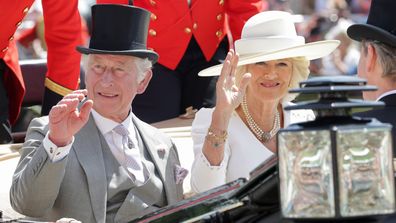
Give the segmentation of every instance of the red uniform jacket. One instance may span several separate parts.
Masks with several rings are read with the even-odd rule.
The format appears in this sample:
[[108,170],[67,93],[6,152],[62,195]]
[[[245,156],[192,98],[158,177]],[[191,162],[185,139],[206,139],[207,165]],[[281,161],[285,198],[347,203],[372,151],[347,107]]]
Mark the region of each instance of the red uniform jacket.
[[[188,0],[134,0],[134,5],[147,9],[152,13],[149,29],[147,45],[159,54],[159,63],[171,69],[175,69],[186,51],[187,47],[193,34],[208,61],[212,58],[220,42],[228,32],[229,34],[229,40],[236,40],[240,38],[242,28],[247,19],[262,10],[263,5],[262,0],[191,0],[191,6],[188,5]],[[115,3],[128,4],[128,0],[97,0],[97,3]]]
[[[77,89],[80,70],[80,55],[75,49],[77,45],[81,45],[81,25],[80,16],[77,7],[78,0],[42,0],[43,9],[45,24],[45,35],[48,51],[48,56],[47,63],[48,71],[46,75],[50,81],[46,81],[46,86],[50,89],[59,94],[64,95],[65,91]],[[20,0],[14,1],[4,0],[0,0],[0,7],[1,11],[0,16],[1,25],[0,40],[0,56],[5,62],[8,68],[4,76],[4,79],[9,99],[9,106],[10,122],[14,123],[18,117],[25,90],[23,79],[18,61],[18,56],[14,38],[15,32],[34,1],[35,0]]]

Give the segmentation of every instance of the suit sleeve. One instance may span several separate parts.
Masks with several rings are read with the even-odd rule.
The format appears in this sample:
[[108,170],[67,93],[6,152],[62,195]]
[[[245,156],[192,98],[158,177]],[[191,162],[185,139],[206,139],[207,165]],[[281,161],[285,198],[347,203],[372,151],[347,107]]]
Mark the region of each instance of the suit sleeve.
[[244,25],[247,20],[254,15],[262,11],[264,6],[262,0],[227,0],[226,3],[226,13],[228,18],[228,22],[229,30],[232,35],[233,41],[237,40],[241,38],[241,32]]
[[[47,46],[47,68],[48,68],[46,76],[45,85],[47,89],[54,93],[55,100],[50,100],[52,99],[44,96],[44,107],[51,107],[66,94],[78,88],[80,72],[80,63],[81,55],[76,50],[77,45],[83,45],[82,36],[82,25],[80,15],[78,9],[78,0],[42,0],[45,32],[45,38]],[[47,101],[51,101],[49,105],[47,105]]]
[[51,162],[44,148],[42,143],[47,131],[46,123],[48,122],[48,118],[36,118],[31,123],[28,129],[25,142],[23,145],[22,150],[21,157],[13,176],[13,179],[10,191],[10,202],[12,207],[17,211],[22,214],[33,217],[41,217],[50,209],[51,209],[57,197],[63,177],[65,173],[65,169],[67,162],[67,158],[64,159],[58,162]]

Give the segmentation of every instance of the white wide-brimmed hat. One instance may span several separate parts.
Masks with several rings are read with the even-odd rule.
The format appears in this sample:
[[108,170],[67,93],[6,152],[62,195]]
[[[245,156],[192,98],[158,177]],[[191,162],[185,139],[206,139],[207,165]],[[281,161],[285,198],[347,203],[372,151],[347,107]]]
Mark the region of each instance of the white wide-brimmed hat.
[[[329,40],[306,43],[303,36],[298,36],[295,27],[293,17],[290,13],[282,11],[265,11],[252,16],[245,24],[242,30],[241,39],[235,41],[235,50],[239,55],[238,66],[265,61],[296,57],[306,57],[307,60],[311,60],[323,57],[329,54],[336,49],[340,42],[337,40]],[[213,66],[199,72],[198,76],[215,76],[220,75],[222,64]]]

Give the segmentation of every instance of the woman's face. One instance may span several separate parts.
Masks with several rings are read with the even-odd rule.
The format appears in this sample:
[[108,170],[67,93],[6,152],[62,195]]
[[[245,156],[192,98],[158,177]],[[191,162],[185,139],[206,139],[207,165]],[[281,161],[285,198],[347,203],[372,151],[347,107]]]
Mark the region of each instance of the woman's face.
[[291,80],[293,68],[293,64],[291,59],[282,59],[278,60],[275,60],[263,62],[258,62],[254,64],[247,64],[247,71],[252,74],[251,82],[250,80],[248,87],[250,92],[261,98],[266,101],[269,100],[281,100],[288,92],[289,84]]

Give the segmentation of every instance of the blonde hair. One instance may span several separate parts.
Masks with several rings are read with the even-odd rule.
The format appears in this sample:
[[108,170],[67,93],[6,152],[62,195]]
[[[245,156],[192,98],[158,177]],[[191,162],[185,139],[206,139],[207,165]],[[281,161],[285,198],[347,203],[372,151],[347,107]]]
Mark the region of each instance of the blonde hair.
[[[310,61],[308,60],[304,57],[293,57],[295,58],[290,58],[290,59],[292,63],[292,76],[289,85],[289,89],[296,88],[298,88],[301,81],[307,80],[308,77],[310,72],[309,67]],[[243,76],[247,71],[247,65],[245,65],[237,67],[236,72],[236,81],[238,87]],[[297,95],[298,94],[294,94],[288,93],[282,98],[282,102],[289,102],[295,99]]]

